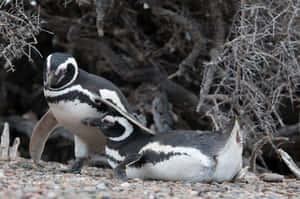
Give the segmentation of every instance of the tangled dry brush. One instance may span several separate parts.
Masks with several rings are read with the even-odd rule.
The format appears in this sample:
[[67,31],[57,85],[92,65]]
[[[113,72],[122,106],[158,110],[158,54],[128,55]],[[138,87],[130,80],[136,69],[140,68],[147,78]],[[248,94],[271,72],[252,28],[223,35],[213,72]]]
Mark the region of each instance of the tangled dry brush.
[[223,50],[215,60],[204,64],[206,72],[202,78],[203,82],[200,96],[215,105],[211,111],[218,127],[222,124],[223,117],[234,116],[238,116],[244,123],[249,131],[257,133],[262,132],[267,135],[271,135],[279,129],[284,127],[285,123],[279,110],[281,106],[286,106],[282,103],[288,98],[292,103],[299,101],[299,95],[297,95],[300,76],[299,54],[300,44],[300,26],[299,22],[300,6],[300,1],[285,0],[281,1],[242,1],[240,10],[235,17],[231,32],[223,46]]
[[39,13],[36,11],[32,12],[32,9],[27,7],[32,6],[29,2],[21,0],[19,1],[3,0],[0,4],[0,58],[4,59],[5,63],[4,68],[9,71],[13,71],[15,70],[11,60],[22,57],[24,55],[31,59],[31,51],[34,50],[38,52],[34,45],[38,43],[37,42],[36,36],[40,31],[40,22]]

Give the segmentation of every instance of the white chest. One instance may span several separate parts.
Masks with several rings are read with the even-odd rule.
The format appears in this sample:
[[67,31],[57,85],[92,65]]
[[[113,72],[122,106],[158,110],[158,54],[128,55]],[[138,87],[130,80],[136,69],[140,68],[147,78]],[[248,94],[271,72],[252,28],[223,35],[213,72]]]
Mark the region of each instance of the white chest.
[[99,116],[99,111],[98,113],[97,109],[93,108],[87,104],[81,102],[77,99],[73,100],[75,101],[62,101],[56,104],[57,103],[49,103],[50,108],[58,122],[65,127],[76,131],[76,127],[81,127],[85,126],[81,123],[81,120],[87,117],[95,117]]
[[[60,125],[67,129],[74,134],[75,138],[75,157],[85,157],[89,154],[90,157],[94,157],[94,156],[103,152],[106,140],[100,130],[95,127],[85,126],[87,125],[82,124],[82,120],[89,117],[99,117],[100,113],[97,108],[90,105],[88,101],[86,102],[82,100],[89,98],[90,103],[94,102],[94,97],[93,93],[86,89],[83,89],[80,85],[76,85],[69,88],[57,91],[44,90],[44,94],[48,101],[49,108]],[[72,100],[62,100],[63,98],[67,99],[68,97]],[[84,98],[81,97],[84,95]]]
[[234,137],[229,140],[229,141],[225,146],[219,153],[219,154],[217,158],[217,164],[216,171],[215,171],[213,179],[219,182],[231,180],[240,170],[242,167],[242,147],[240,143],[235,142],[235,137]]

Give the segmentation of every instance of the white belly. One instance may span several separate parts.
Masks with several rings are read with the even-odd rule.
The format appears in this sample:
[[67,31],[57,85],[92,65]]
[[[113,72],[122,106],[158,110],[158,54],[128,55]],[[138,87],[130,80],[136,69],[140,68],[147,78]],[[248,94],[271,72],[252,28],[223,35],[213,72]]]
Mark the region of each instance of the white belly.
[[168,159],[161,162],[154,163],[148,163],[144,164],[141,168],[129,167],[127,168],[126,173],[129,178],[159,179],[164,180],[175,180],[192,181],[190,182],[199,181],[210,181],[213,175],[215,167],[215,161],[207,156],[203,154],[198,150],[193,148],[185,147],[174,147],[167,145],[161,145],[156,142],[147,145],[143,147],[141,151],[146,150],[151,150],[157,153],[164,153],[166,154],[170,152],[181,153],[181,155],[176,155],[172,156]]
[[161,162],[154,165],[151,163],[147,163],[141,168],[136,168],[128,167],[126,171],[128,178],[156,179],[163,180],[181,180],[190,182],[205,181],[209,181],[211,180],[214,169],[212,165],[207,167],[203,165],[199,159],[194,159],[188,156],[181,155],[179,156],[175,156],[166,161]]
[[100,154],[104,152],[104,150],[106,139],[100,130],[95,127],[90,127],[85,125],[81,123],[81,120],[87,117],[97,117],[100,115],[95,108],[92,108],[88,105],[82,103],[77,99],[72,102],[68,102],[62,101],[57,104],[53,104],[49,103],[50,108],[58,122],[62,126],[67,129],[75,135],[75,157],[85,157],[89,156],[91,158]]
[[[104,152],[105,142],[106,144],[106,139],[99,129],[92,127],[86,126],[81,123],[82,119],[89,117],[98,117],[99,113],[96,108],[93,108],[87,104],[80,102],[78,98],[73,101],[61,101],[58,103],[48,103],[49,107],[59,124],[74,134],[75,138],[75,157],[86,157],[88,156],[92,158],[95,157]],[[90,98],[92,100],[94,100],[94,95],[86,89],[83,89],[80,85],[76,85],[59,91],[54,91],[44,90],[45,97],[58,97],[73,91],[79,91]]]
[[242,148],[239,143],[234,142],[234,141],[232,138],[226,145],[222,151],[221,150],[217,158],[217,165],[215,173],[213,179],[218,182],[228,181],[230,180],[241,170],[242,166]]
[[86,133],[81,131],[86,130],[87,130],[91,128],[86,126],[81,123],[81,120],[87,117],[97,117],[100,115],[99,114],[95,108],[93,108],[86,104],[82,103],[77,99],[73,101],[62,101],[57,104],[49,104],[50,108],[58,122],[67,129],[71,131],[75,134],[79,136],[82,134]]

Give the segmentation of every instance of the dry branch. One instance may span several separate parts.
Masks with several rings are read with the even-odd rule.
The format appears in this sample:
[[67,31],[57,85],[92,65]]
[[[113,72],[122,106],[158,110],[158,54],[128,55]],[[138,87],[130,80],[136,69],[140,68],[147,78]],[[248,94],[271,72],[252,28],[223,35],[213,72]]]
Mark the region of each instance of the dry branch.
[[152,103],[152,111],[154,123],[156,128],[156,132],[157,132],[161,133],[166,132],[172,129],[172,126],[174,122],[172,117],[170,104],[169,104],[166,92],[162,91],[161,91],[157,94],[159,95],[155,97]]
[[12,62],[14,59],[22,57],[24,55],[31,59],[32,54],[32,50],[39,52],[34,45],[37,44],[36,36],[40,31],[40,22],[39,13],[32,14],[29,10],[25,10],[25,7],[28,2],[23,0],[19,1],[13,1],[6,5],[4,4],[0,4],[0,58],[4,58],[6,62],[4,66],[5,70],[13,71],[15,70]]
[[[272,143],[275,141],[284,141],[286,142],[290,139],[283,137],[281,137],[271,138],[267,136],[265,136],[260,140],[258,141],[254,144],[251,156],[250,163],[250,167],[251,171],[252,171],[256,173],[256,161],[257,157],[261,151],[262,148],[265,144],[270,143],[271,145],[275,145]],[[279,154],[279,151],[275,148],[273,147],[275,151],[275,152]]]
[[109,14],[113,8],[113,7],[116,2],[113,0],[99,0],[95,2],[96,4],[96,14],[97,12],[96,24],[97,30],[99,37],[103,37],[104,35],[104,27],[105,19]]
[[280,149],[278,150],[281,157],[288,167],[297,178],[300,179],[300,170],[299,168],[294,161],[289,155],[289,154],[284,151],[285,150]]
[[1,136],[0,151],[0,160],[3,161],[9,161],[7,160],[13,161],[16,159],[18,151],[18,149],[20,142],[20,138],[15,138],[14,142],[12,147],[9,147],[10,135],[9,131],[9,127],[8,123],[4,123],[3,131]]
[[20,144],[20,139],[18,136],[14,141],[12,147],[9,148],[9,159],[12,161],[16,160],[16,159],[18,155],[18,148]]
[[[222,124],[223,118],[230,117],[240,117],[241,123],[248,126],[249,132],[251,138],[259,139],[266,134],[270,137],[277,135],[282,135],[285,127],[283,116],[279,111],[284,99],[290,99],[292,105],[297,97],[297,92],[300,81],[299,74],[300,68],[299,61],[300,44],[298,30],[300,8],[298,0],[286,0],[282,1],[250,1],[240,1],[240,10],[237,14],[227,41],[224,45],[224,50],[220,54],[219,58],[214,64],[215,70],[210,69],[206,71],[202,78],[203,83],[201,89],[198,110],[204,100],[213,105],[214,110],[207,113],[215,112],[226,117],[218,117],[214,116],[215,123]],[[217,71],[216,73],[210,72],[210,70]],[[254,125],[249,126],[249,122]]]
[[5,123],[4,126],[3,131],[1,137],[1,150],[0,148],[1,153],[0,154],[1,160],[9,160],[9,140],[10,142],[9,133],[9,128],[8,123]]
[[298,123],[297,124],[289,125],[287,125],[281,128],[276,132],[275,131],[274,136],[279,136],[277,137],[282,136],[287,137],[296,136],[300,136],[300,127]]

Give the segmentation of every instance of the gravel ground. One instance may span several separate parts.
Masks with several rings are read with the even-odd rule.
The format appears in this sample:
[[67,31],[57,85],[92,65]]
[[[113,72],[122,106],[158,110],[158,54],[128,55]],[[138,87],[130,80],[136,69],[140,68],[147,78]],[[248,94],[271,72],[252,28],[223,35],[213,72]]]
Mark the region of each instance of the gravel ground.
[[268,199],[287,198],[300,198],[300,181],[295,179],[285,179],[281,182],[273,183],[262,181],[255,177],[248,178],[248,181],[231,183],[227,182],[222,184],[214,183],[210,184],[198,183],[170,182],[158,181],[144,181],[137,179],[129,180],[127,183],[113,178],[111,169],[107,169],[91,167],[84,167],[81,174],[66,174],[58,171],[69,166],[54,162],[43,162],[44,168],[37,167],[29,160],[18,157],[17,161],[11,162],[0,162],[0,199],[6,199],[55,198],[86,199],[91,198],[99,199],[122,198],[216,198],[264,198]]

